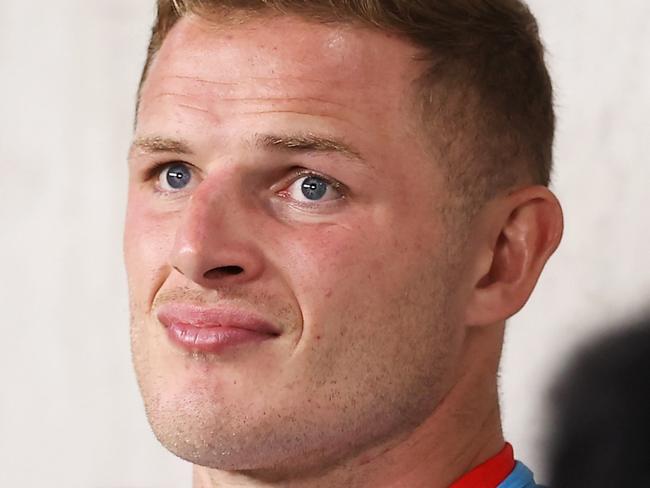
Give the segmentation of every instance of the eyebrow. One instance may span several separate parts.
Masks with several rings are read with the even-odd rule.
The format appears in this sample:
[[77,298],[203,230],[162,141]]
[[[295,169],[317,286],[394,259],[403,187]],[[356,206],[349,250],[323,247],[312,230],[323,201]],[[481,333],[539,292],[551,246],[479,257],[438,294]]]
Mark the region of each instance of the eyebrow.
[[258,134],[253,137],[253,146],[269,149],[278,149],[289,152],[308,153],[339,153],[349,159],[364,162],[364,159],[359,151],[339,140],[317,135],[311,133],[291,135]]
[[[251,146],[262,149],[301,153],[338,153],[351,160],[366,163],[360,152],[342,141],[332,138],[309,133],[291,135],[269,134],[255,134],[251,141]],[[136,149],[149,154],[164,153],[171,153],[185,155],[192,155],[193,153],[189,143],[185,140],[159,136],[150,136],[135,139],[131,147],[131,152]]]
[[137,149],[152,154],[159,153],[194,154],[189,145],[185,140],[156,136],[150,137],[143,137],[135,139],[131,146],[131,150]]

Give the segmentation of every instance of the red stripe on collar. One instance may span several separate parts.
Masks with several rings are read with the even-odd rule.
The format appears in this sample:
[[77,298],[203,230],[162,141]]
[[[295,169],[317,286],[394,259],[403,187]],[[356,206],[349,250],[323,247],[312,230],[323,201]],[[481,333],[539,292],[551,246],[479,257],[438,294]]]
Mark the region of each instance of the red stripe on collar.
[[449,488],[495,488],[508,477],[515,467],[514,455],[512,446],[507,442],[505,447],[495,456],[475,468],[453,483]]

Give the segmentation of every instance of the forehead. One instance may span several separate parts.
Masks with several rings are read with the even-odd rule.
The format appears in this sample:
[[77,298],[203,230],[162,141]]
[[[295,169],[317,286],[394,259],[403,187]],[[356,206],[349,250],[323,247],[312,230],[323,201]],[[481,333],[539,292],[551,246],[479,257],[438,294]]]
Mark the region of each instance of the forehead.
[[404,106],[405,98],[411,95],[412,83],[421,73],[422,67],[416,59],[419,51],[408,42],[396,36],[376,30],[345,24],[325,24],[312,22],[293,16],[256,16],[240,24],[219,23],[218,19],[207,20],[193,15],[182,18],[169,33],[155,59],[143,88],[143,102],[146,103],[149,87],[154,86],[157,94],[182,91],[191,96],[216,96],[223,100],[237,99],[302,98],[374,111],[378,115],[398,111]]

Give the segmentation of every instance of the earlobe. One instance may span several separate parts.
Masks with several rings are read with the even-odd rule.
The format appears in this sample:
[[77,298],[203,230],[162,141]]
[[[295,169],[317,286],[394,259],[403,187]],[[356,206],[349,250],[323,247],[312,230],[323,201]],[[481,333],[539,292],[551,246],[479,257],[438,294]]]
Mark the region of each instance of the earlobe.
[[470,326],[483,326],[502,322],[516,313],[524,306],[533,290],[546,263],[559,244],[563,229],[563,219],[561,207],[557,199],[547,187],[534,186],[517,190],[493,204],[491,210],[486,216],[487,222],[484,243],[478,248],[481,255],[477,261],[478,265],[475,283],[466,310],[465,323]]

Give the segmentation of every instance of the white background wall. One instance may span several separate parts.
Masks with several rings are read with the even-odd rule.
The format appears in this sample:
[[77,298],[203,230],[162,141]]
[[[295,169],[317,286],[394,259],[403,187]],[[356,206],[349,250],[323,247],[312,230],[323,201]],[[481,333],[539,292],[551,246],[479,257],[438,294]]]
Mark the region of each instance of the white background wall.
[[[80,0],[36,1],[0,0],[0,311],[0,487],[190,487],[190,468],[158,446],[148,428],[129,363],[127,296],[121,257],[121,232],[125,199],[126,173],[125,157],[131,130],[134,95],[154,8],[149,0]],[[650,226],[647,210],[650,204],[650,4],[645,0],[531,0],[532,9],[538,14],[556,86],[559,122],[554,187],[566,210],[566,234],[561,248],[548,267],[528,307],[510,322],[501,381],[506,434],[520,456],[543,475],[542,439],[545,432],[545,391],[572,348],[610,323],[646,305],[650,296]]]

